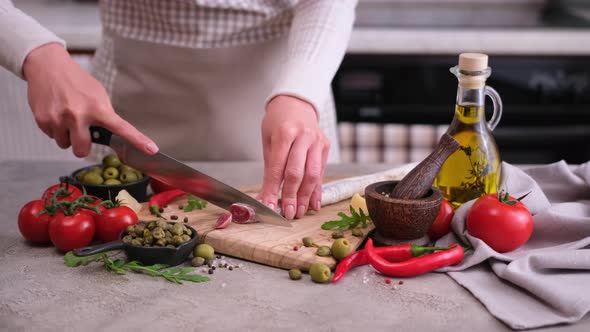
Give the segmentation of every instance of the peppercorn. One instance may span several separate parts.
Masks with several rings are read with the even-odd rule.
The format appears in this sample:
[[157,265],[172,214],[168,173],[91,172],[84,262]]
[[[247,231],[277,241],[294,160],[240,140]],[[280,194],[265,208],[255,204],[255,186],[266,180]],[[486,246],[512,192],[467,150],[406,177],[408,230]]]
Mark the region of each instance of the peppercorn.
[[164,211],[164,210],[161,206],[158,211],[161,213],[165,212]]
[[186,223],[188,222],[188,217],[184,217],[183,222]]
[[179,205],[178,207],[181,211],[184,207],[183,205]]
[[233,270],[233,267],[231,266],[230,265],[228,269],[231,271]]
[[298,251],[299,249],[299,247],[298,246],[294,246],[293,249],[293,251]]
[[216,270],[216,267],[215,266],[211,266],[212,271],[213,270]]
[[175,215],[171,215],[170,218],[172,220],[177,220],[178,218],[179,217]]
[[208,274],[213,274],[214,272],[214,270],[213,269],[209,269],[208,272]]
[[217,260],[218,259],[221,259],[221,256],[220,255],[216,255]]
[[398,284],[401,285],[405,283],[403,281],[399,281]]

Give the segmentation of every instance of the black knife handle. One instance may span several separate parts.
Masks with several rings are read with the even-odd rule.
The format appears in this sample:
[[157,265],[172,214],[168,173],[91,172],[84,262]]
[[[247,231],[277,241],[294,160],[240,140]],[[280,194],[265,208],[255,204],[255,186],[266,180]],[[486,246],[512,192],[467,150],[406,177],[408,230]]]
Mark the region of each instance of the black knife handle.
[[109,146],[110,144],[112,133],[108,130],[104,128],[95,126],[91,126],[90,128],[91,142],[99,144]]

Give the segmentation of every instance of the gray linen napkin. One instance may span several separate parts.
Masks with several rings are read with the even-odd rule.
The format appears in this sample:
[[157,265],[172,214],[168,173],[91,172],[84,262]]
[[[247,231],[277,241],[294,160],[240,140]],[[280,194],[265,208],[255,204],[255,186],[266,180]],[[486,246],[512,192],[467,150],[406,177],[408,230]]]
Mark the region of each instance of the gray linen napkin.
[[516,197],[532,191],[523,201],[529,208],[534,217],[534,229],[530,240],[520,248],[512,252],[502,254],[493,250],[482,241],[470,235],[466,230],[465,217],[474,201],[467,202],[457,209],[452,225],[453,232],[438,240],[435,245],[445,245],[459,241],[470,244],[474,250],[461,264],[438,270],[446,273],[458,283],[467,289],[497,318],[513,329],[528,329],[564,323],[573,323],[583,318],[590,310],[590,162],[574,167],[568,167],[565,161],[523,170],[507,163],[502,164],[502,182],[500,187]]

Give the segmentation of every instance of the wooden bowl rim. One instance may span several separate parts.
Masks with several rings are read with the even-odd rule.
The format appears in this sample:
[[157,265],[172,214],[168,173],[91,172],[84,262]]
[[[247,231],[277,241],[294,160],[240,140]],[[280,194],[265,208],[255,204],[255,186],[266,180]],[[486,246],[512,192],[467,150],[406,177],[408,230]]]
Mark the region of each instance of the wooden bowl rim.
[[392,197],[386,197],[380,193],[376,191],[376,187],[383,185],[392,184],[396,184],[400,182],[400,180],[387,180],[378,182],[368,185],[365,189],[365,198],[370,197],[373,199],[387,203],[406,205],[413,205],[419,203],[423,204],[428,203],[435,202],[438,200],[443,198],[443,193],[437,188],[431,185],[432,194],[428,196],[417,199],[400,199]]

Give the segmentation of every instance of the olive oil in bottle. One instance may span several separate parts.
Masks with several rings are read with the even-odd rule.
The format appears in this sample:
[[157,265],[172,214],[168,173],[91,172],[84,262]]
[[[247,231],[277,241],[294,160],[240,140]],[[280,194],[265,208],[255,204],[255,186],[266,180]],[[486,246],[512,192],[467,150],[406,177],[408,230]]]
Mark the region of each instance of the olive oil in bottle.
[[[502,112],[502,102],[496,91],[484,83],[490,75],[491,71],[487,64],[487,56],[483,54],[465,53],[459,56],[459,65],[451,68],[451,72],[456,75],[459,81],[454,119],[446,132],[452,136],[460,143],[461,147],[446,160],[434,181],[433,185],[442,191],[445,197],[455,208],[468,201],[479,197],[485,194],[497,192],[501,174],[501,158],[495,140],[491,133],[500,120]],[[494,111],[491,121],[487,122],[485,118],[485,95],[493,99]]]

